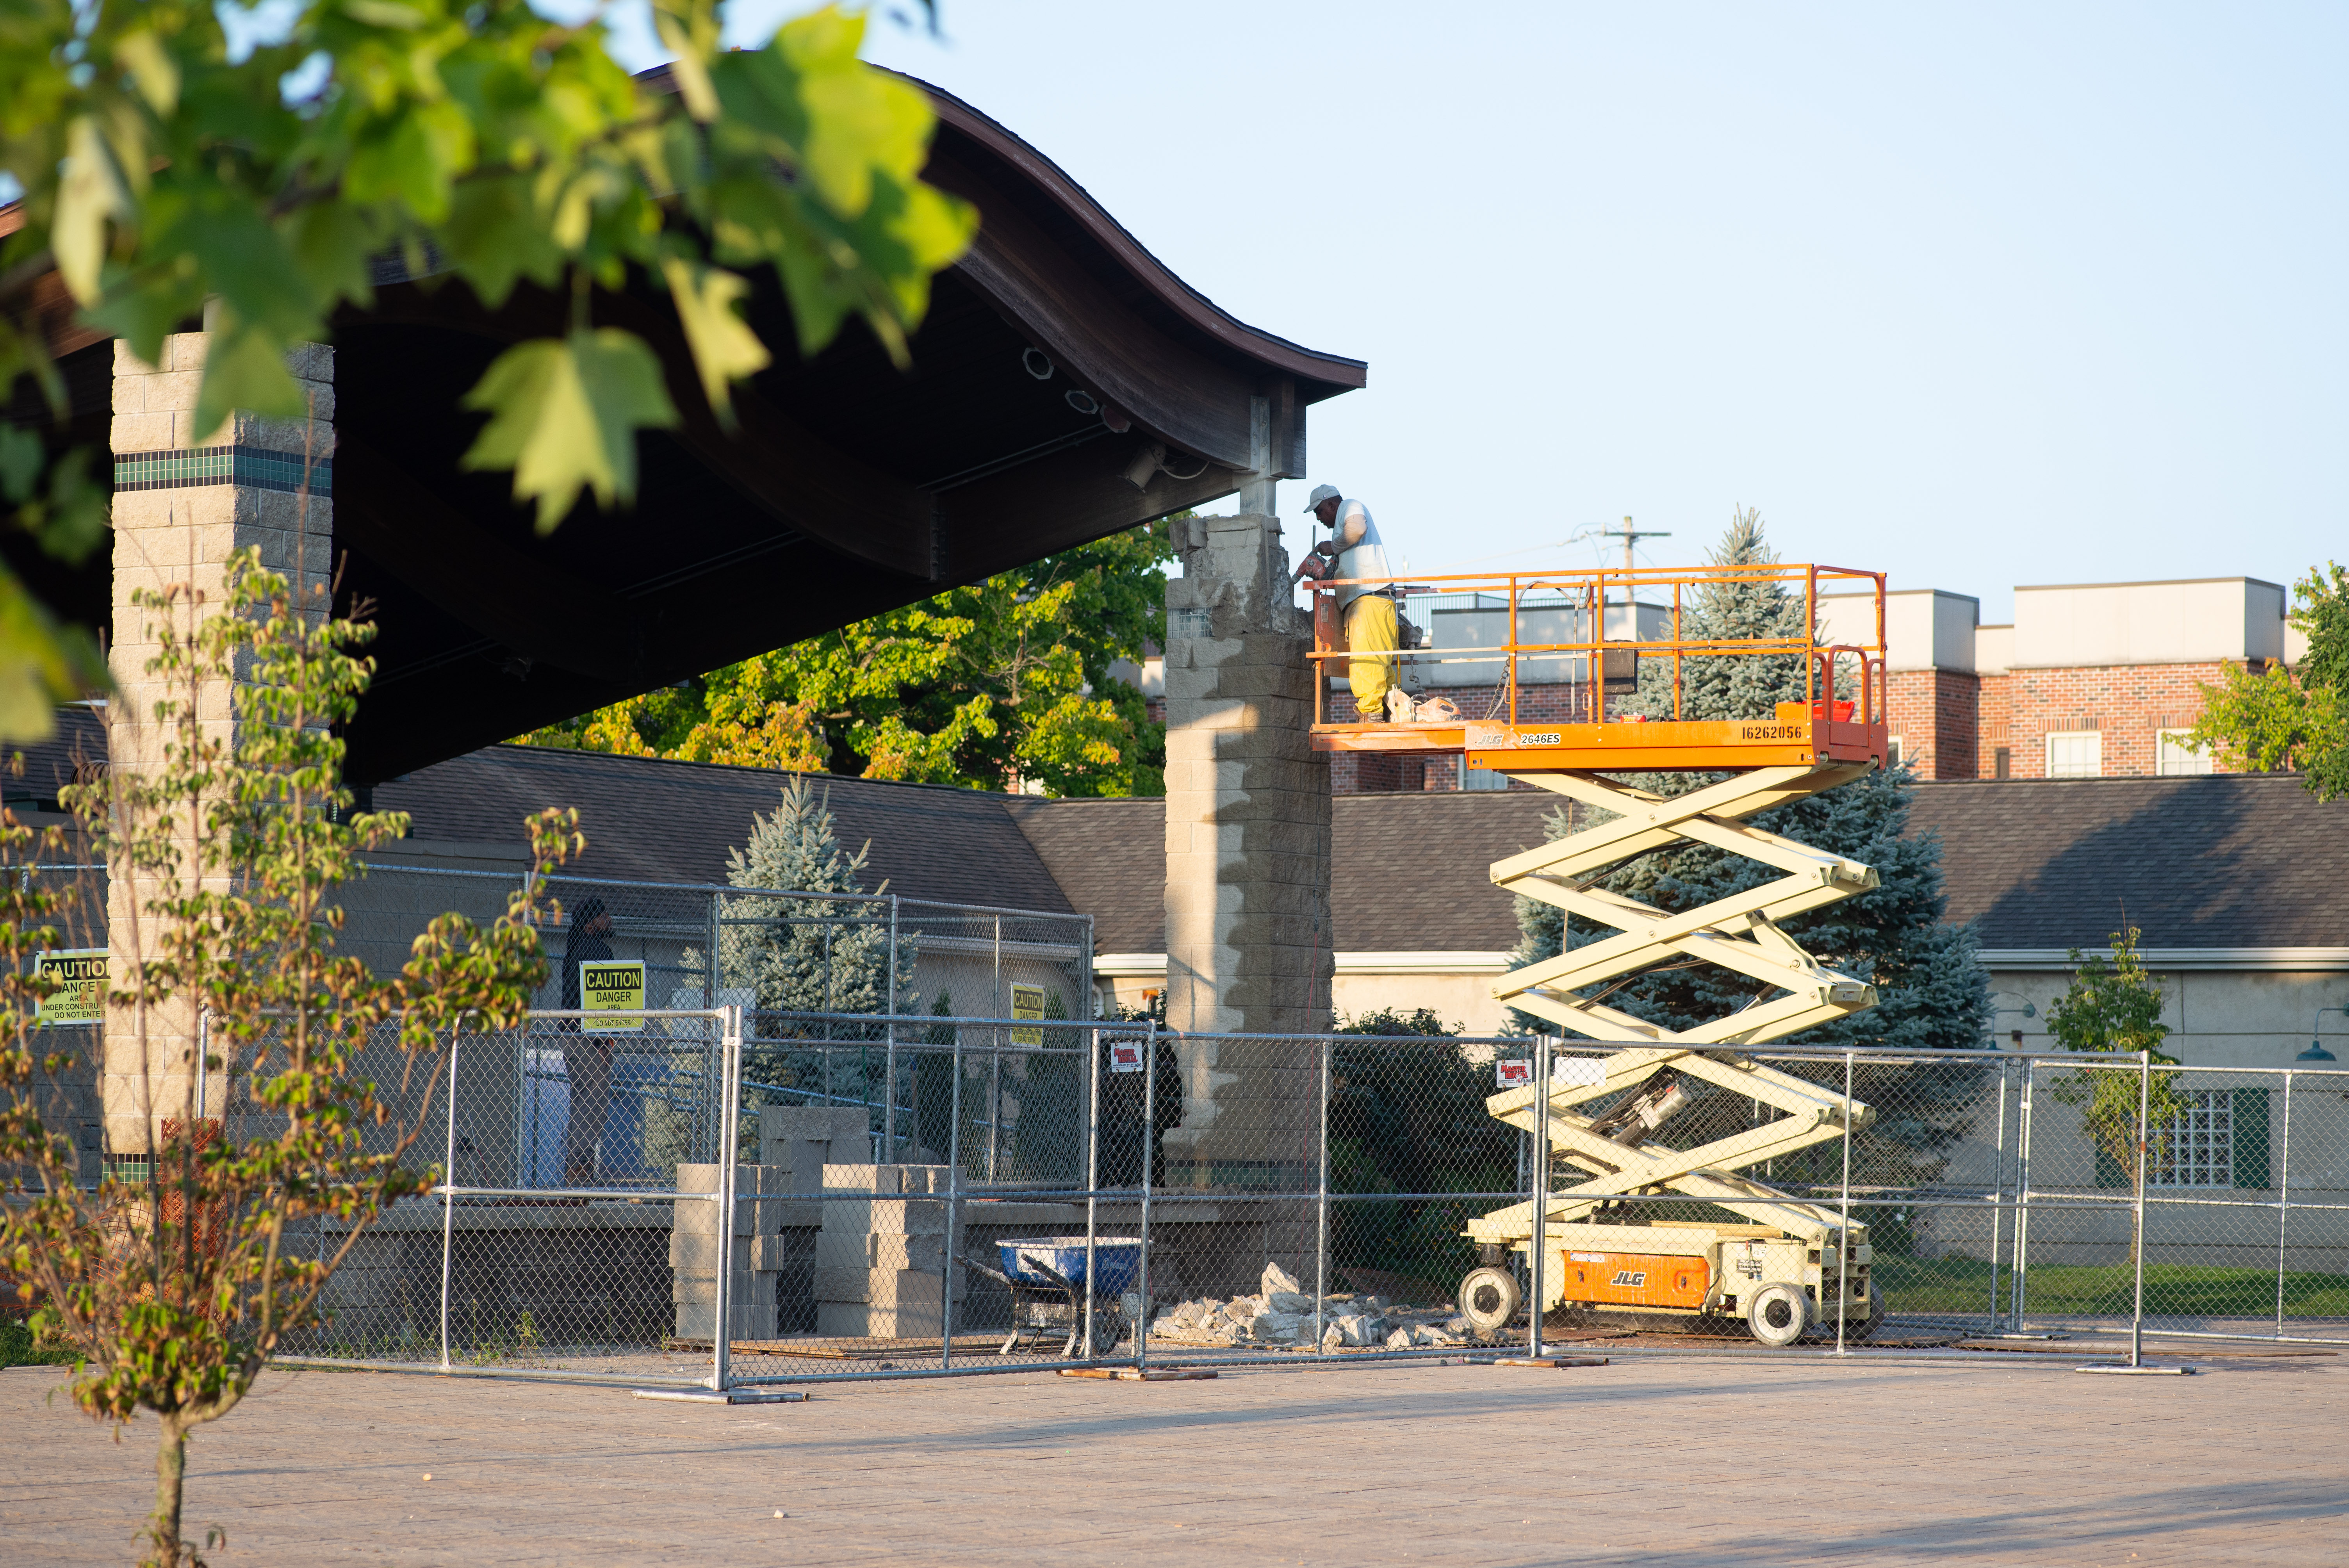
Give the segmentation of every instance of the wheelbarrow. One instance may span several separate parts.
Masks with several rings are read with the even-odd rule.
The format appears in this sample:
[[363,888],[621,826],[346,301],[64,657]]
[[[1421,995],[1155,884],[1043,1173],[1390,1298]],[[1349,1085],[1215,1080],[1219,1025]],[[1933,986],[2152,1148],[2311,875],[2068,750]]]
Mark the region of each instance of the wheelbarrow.
[[[1055,1336],[1062,1336],[1061,1358],[1074,1358],[1084,1334],[1084,1302],[1088,1241],[1081,1235],[1007,1240],[997,1243],[999,1268],[966,1256],[966,1265],[1007,1285],[1012,1301],[1011,1330],[997,1354],[1009,1356],[1030,1340],[1040,1346]],[[1112,1348],[1123,1337],[1124,1322],[1119,1301],[1139,1274],[1141,1241],[1133,1237],[1095,1237],[1091,1243],[1093,1287],[1093,1347],[1097,1351]]]

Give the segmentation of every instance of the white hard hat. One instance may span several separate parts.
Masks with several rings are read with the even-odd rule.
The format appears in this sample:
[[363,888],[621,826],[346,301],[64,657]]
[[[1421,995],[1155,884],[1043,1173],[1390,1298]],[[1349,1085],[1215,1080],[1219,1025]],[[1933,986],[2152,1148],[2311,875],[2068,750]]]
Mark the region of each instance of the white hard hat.
[[1325,483],[1316,487],[1312,491],[1304,510],[1309,512],[1316,511],[1325,500],[1342,500],[1340,490],[1333,485]]

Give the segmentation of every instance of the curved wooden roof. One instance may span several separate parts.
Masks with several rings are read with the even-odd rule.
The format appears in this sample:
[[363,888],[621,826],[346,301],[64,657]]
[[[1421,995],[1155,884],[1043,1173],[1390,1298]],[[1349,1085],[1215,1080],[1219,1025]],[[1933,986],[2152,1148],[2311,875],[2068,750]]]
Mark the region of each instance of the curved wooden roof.
[[[539,538],[504,477],[458,467],[481,422],[460,399],[505,345],[565,329],[566,303],[526,284],[493,313],[453,280],[382,270],[374,308],[336,317],[336,524],[345,603],[371,604],[379,675],[349,733],[351,778],[367,784],[914,601],[1233,491],[1260,460],[1279,477],[1303,477],[1309,406],[1365,383],[1363,363],[1308,349],[1235,319],[1174,276],[1048,158],[970,106],[927,86],[940,118],[926,177],[978,206],[982,228],[969,254],[936,279],[910,371],[899,372],[859,325],[811,360],[786,353],[738,395],[739,430],[725,432],[709,411],[665,299],[651,288],[596,296],[597,322],[638,331],[662,357],[682,426],[640,438],[640,499],[632,510],[605,515],[585,501],[551,537]],[[51,332],[73,395],[75,440],[108,439],[111,346],[58,311]],[[15,543],[0,549],[68,615],[101,626],[111,604],[103,553],[78,571],[57,570]],[[769,344],[792,341],[787,307],[770,280],[747,304]],[[1152,443],[1168,455],[1144,489],[1123,476]]]

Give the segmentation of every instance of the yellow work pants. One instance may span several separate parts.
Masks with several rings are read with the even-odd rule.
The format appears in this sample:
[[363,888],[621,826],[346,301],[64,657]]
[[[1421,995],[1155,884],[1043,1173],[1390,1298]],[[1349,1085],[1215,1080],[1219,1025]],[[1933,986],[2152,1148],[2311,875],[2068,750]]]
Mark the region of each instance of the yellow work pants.
[[[1349,651],[1355,655],[1349,663],[1349,683],[1360,714],[1365,718],[1383,715],[1385,695],[1392,685],[1397,660],[1391,655],[1399,645],[1397,609],[1392,600],[1367,593],[1354,600],[1346,611],[1344,624]],[[1390,656],[1364,656],[1384,654]]]

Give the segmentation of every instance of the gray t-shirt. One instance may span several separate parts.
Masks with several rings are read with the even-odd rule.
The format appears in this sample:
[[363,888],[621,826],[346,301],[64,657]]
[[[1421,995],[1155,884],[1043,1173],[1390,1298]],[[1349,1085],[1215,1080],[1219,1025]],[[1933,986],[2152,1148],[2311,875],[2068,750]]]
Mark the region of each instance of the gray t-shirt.
[[[1341,500],[1333,532],[1342,541],[1357,519],[1362,526],[1361,539],[1337,557],[1335,576],[1341,579],[1384,578],[1392,575],[1384,552],[1381,539],[1368,510],[1358,499]],[[1340,611],[1350,607],[1354,599],[1375,590],[1360,587],[1349,587],[1339,590]]]

